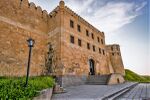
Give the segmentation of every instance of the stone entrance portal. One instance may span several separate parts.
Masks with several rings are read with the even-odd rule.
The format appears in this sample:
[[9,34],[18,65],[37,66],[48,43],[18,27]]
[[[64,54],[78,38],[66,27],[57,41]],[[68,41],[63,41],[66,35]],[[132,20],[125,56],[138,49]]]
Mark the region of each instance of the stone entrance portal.
[[95,71],[94,64],[95,66],[94,61],[93,59],[89,59],[89,63],[90,71],[90,75],[95,75]]

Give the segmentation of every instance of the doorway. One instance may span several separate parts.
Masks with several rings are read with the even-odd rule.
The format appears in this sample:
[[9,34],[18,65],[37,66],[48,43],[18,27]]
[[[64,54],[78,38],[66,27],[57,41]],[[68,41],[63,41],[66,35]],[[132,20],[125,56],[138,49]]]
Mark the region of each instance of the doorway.
[[89,61],[90,73],[90,75],[95,75],[95,70],[94,65],[95,67],[94,61],[95,60],[91,59]]

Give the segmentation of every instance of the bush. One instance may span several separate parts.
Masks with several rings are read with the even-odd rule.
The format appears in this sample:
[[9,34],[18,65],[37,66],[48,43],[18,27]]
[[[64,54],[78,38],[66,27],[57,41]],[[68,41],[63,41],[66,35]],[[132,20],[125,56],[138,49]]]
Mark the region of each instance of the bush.
[[38,95],[39,92],[37,91],[41,91],[43,89],[50,88],[54,86],[54,81],[51,77],[45,76],[41,76],[39,77],[33,77],[29,78],[29,80],[28,87],[25,87],[25,78],[21,77],[22,78],[12,78],[0,77],[0,98],[3,100],[14,99],[12,100],[16,99],[14,100],[18,99],[17,100],[19,99],[24,100],[30,99],[35,96]]

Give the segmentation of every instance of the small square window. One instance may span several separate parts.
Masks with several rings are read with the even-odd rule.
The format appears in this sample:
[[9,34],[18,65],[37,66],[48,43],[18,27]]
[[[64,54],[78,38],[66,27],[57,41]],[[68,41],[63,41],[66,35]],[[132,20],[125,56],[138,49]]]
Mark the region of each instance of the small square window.
[[101,43],[104,44],[103,38],[102,40],[101,38]]
[[119,51],[119,47],[117,47],[118,52]]
[[81,32],[81,28],[80,25],[77,25],[78,32]]
[[113,51],[113,47],[111,47],[112,52]]
[[86,36],[89,36],[89,32],[90,31],[86,30]]
[[70,38],[70,42],[74,44],[74,36],[71,35]]
[[92,34],[92,39],[94,39],[94,34],[92,32],[91,36]]
[[90,45],[91,44],[87,43],[87,49],[90,49]]
[[95,53],[96,50],[94,44],[93,46],[93,50]]
[[114,53],[111,54],[114,56]]
[[99,52],[101,55],[101,48],[99,48]]
[[74,28],[74,23],[71,19],[70,21],[70,27],[73,28]]
[[81,39],[78,39],[78,45],[81,46],[82,46],[82,44]]
[[103,55],[105,55],[105,50],[103,50]]
[[97,36],[97,41],[100,42],[99,36],[98,38]]
[[119,51],[117,54],[120,55]]

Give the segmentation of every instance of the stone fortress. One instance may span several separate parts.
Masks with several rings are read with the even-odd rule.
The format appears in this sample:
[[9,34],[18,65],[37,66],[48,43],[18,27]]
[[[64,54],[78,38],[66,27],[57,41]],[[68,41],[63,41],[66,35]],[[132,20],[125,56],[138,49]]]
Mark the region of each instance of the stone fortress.
[[26,69],[28,56],[28,52],[27,39],[31,36],[35,41],[35,46],[33,47],[32,54],[30,72],[30,76],[44,75],[46,74],[51,75],[55,75],[61,78],[61,83],[64,76],[94,76],[109,75],[110,83],[120,83],[124,82],[123,76],[125,75],[124,66],[122,60],[120,48],[118,44],[106,45],[105,40],[105,34],[94,27],[73,11],[65,5],[64,1],[60,1],[59,5],[51,12],[48,15],[47,11],[41,9],[41,7],[37,6],[33,3],[29,3],[28,0],[0,0],[0,76],[22,76],[26,75]]

